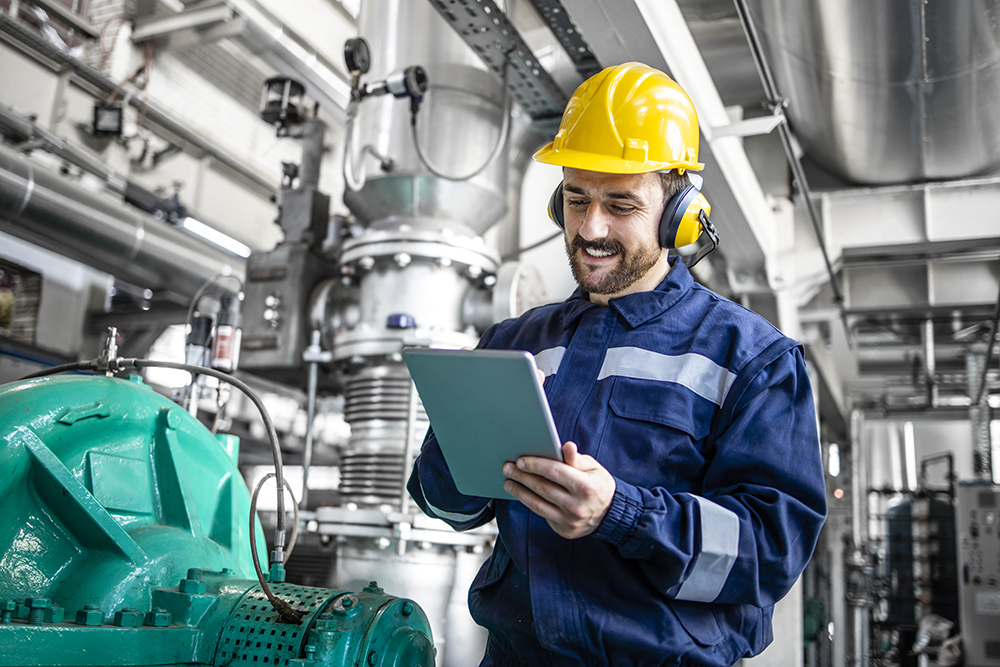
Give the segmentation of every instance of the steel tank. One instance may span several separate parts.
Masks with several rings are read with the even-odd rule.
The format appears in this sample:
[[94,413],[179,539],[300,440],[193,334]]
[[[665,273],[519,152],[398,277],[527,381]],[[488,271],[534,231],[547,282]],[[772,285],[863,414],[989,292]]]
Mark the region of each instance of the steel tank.
[[1000,13],[999,0],[926,0],[911,2],[856,0],[746,0],[780,91],[790,101],[786,112],[807,154],[843,179],[859,183],[882,184],[961,178],[1000,169]]
[[496,319],[515,314],[496,307],[517,291],[509,276],[522,276],[521,270],[502,266],[498,252],[482,236],[507,213],[509,169],[506,150],[495,150],[499,142],[506,144],[510,126],[504,86],[427,3],[404,0],[364,0],[358,20],[359,34],[371,43],[371,69],[363,81],[379,81],[406,67],[419,64],[427,71],[428,87],[414,120],[410,103],[387,96],[366,98],[358,105],[346,164],[354,165],[365,146],[392,160],[392,170],[383,173],[369,157],[364,184],[354,191],[349,185],[343,198],[361,228],[341,245],[341,279],[321,294],[321,324],[335,363],[344,370],[345,416],[352,434],[341,456],[341,506],[317,509],[318,531],[337,538],[337,557],[331,585],[340,586],[374,577],[420,601],[434,629],[439,666],[456,667],[477,664],[483,654],[487,634],[470,619],[466,599],[471,581],[489,553],[496,530],[457,534],[442,522],[421,515],[403,487],[428,423],[399,353],[407,346],[454,348],[475,346],[482,331]]

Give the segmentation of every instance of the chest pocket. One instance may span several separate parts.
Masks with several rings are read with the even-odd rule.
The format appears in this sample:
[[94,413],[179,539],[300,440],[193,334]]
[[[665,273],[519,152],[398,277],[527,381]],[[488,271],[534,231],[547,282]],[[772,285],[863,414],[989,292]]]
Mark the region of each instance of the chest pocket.
[[603,435],[598,460],[614,474],[631,483],[646,487],[662,486],[674,491],[686,491],[694,488],[704,467],[703,441],[709,434],[715,410],[714,404],[675,383],[622,377],[614,378],[609,404],[611,415]]

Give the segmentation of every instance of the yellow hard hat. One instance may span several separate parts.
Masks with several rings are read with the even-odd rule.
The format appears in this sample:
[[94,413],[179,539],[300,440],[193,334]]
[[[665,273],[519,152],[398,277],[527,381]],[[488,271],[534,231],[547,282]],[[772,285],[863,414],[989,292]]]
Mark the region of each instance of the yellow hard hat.
[[555,139],[536,153],[533,158],[541,163],[607,173],[631,174],[674,169],[699,171],[705,166],[697,161],[699,136],[697,114],[689,97],[680,86],[664,73],[640,63],[632,62],[605,69],[591,77],[578,87],[567,104]]

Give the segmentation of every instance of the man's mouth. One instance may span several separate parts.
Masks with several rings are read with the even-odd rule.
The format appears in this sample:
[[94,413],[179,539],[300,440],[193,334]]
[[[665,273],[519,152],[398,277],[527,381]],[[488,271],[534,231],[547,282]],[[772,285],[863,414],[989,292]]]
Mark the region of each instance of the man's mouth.
[[585,247],[584,250],[588,255],[592,257],[599,258],[608,257],[617,254],[617,251],[607,250],[602,250],[595,248],[589,247]]

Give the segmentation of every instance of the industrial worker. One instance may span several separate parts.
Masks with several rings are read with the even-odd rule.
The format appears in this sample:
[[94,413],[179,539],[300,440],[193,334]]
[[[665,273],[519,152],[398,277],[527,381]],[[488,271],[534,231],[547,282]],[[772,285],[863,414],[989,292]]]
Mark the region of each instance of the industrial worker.
[[554,141],[535,154],[535,160],[563,167],[563,181],[550,202],[550,214],[564,228],[567,253],[579,289],[565,302],[540,307],[489,328],[481,338],[480,348],[527,350],[534,355],[562,444],[563,461],[527,456],[503,466],[509,500],[469,497],[457,492],[432,431],[426,437],[407,487],[422,511],[463,531],[496,519],[500,538],[469,590],[470,614],[490,632],[482,665],[728,666],[763,649],[772,641],[772,607],[787,593],[810,559],[827,509],[814,405],[800,346],[758,316],[695,283],[684,264],[667,249],[691,243],[704,225],[706,204],[686,174],[699,169],[697,116],[688,95],[664,73],[634,62],[600,71],[581,85],[569,101]]

